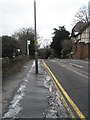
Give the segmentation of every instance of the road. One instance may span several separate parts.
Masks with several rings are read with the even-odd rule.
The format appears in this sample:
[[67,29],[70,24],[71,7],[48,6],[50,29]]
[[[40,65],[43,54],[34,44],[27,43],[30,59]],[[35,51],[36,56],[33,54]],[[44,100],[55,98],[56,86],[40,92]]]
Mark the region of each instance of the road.
[[[2,88],[3,98],[2,100],[3,104],[2,108],[3,118],[42,118],[46,117],[46,118],[50,116],[51,118],[55,116],[58,117],[63,118],[70,117],[71,119],[71,115],[69,116],[68,117],[67,111],[65,107],[66,106],[61,103],[64,103],[60,101],[62,96],[58,97],[57,101],[58,104],[56,104],[56,99],[57,97],[55,98],[57,92],[58,92],[58,89],[56,88],[55,94],[52,94],[53,96],[53,98],[48,95],[55,92],[51,90],[54,90],[55,88],[52,83],[51,81],[52,81],[50,74],[48,74],[44,68],[45,67],[46,69],[44,62],[41,60],[38,61],[39,69],[39,74],[34,74],[35,72],[35,63],[32,59],[22,66],[22,68],[20,72],[8,78],[8,80],[4,83]],[[86,61],[70,60],[60,60],[54,59],[52,60],[44,60],[47,65],[50,69],[53,74],[62,86],[72,100],[86,118],[88,117],[88,64]],[[76,111],[69,102],[67,98],[63,95],[67,103],[72,111],[76,118],[80,118],[79,117],[76,113]],[[52,104],[52,102],[47,101],[49,100],[48,97],[51,101],[51,97],[54,101],[53,100],[53,105],[48,106],[50,105],[48,103]],[[48,91],[49,89],[51,92],[50,94],[49,91]],[[48,86],[48,88],[46,87],[44,86]],[[53,86],[53,88],[50,87]],[[59,94],[57,94],[57,95],[61,95]],[[52,111],[52,113],[49,112]],[[61,92],[60,88],[59,89]],[[58,105],[58,109],[57,107]],[[54,115],[53,113],[54,111]]]
[[[69,96],[73,101],[75,104],[86,118],[88,117],[88,63],[87,61],[75,60],[71,60],[73,59],[68,60],[60,59],[62,60],[56,59],[52,60],[45,60],[45,62],[52,72],[62,86]],[[71,110],[75,112],[73,113],[76,114],[76,111],[75,110]]]

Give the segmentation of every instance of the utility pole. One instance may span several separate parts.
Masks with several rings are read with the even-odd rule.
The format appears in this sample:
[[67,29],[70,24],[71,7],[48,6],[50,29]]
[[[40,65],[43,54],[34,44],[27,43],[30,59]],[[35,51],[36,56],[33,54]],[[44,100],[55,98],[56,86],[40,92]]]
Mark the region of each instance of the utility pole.
[[35,35],[34,39],[35,47],[35,66],[36,74],[38,74],[38,55],[37,48],[38,50],[37,45],[37,39],[36,26],[36,0],[34,0],[34,23]]

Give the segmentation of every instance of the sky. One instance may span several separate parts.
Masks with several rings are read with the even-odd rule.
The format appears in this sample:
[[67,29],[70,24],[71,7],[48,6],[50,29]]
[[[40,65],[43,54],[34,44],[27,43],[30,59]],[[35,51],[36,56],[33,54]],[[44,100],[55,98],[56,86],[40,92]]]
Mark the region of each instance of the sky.
[[[55,31],[52,29],[57,28],[58,30],[59,26],[65,25],[66,30],[70,31],[71,32],[72,27],[71,25],[75,15],[78,11],[81,6],[82,8],[82,5],[86,5],[87,7],[89,0],[36,0],[36,4],[37,24],[37,32],[41,38],[40,37],[41,43],[46,40],[45,44],[47,44],[51,42],[52,40],[52,33]],[[27,27],[32,27],[34,30],[34,0],[0,0],[0,36],[5,35],[11,35],[15,32],[19,30],[20,28]]]

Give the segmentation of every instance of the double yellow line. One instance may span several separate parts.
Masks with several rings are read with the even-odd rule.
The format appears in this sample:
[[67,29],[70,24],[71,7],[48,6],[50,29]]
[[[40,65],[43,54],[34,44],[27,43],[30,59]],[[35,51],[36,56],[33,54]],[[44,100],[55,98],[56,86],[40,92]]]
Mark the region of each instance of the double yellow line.
[[[86,120],[85,116],[83,114],[79,109],[72,100],[67,93],[58,81],[55,76],[53,74],[47,65],[46,65],[46,63],[42,60],[43,63],[45,68],[47,69],[54,81],[54,84],[55,84],[56,88],[62,99],[63,99],[63,102],[68,111],[69,111],[70,115],[72,118],[75,118],[74,114],[72,112],[70,108],[66,102],[63,96],[64,95],[72,107],[79,117],[79,118]],[[60,90],[62,91],[63,95],[61,94]],[[60,88],[58,89],[58,87]],[[57,86],[59,86],[57,87]],[[61,89],[59,90],[59,89]]]

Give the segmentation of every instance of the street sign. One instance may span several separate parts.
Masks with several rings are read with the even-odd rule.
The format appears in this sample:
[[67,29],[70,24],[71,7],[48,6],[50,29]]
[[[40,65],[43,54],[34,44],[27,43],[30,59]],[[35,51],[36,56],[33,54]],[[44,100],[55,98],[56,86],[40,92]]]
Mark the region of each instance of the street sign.
[[27,44],[30,45],[30,40],[27,40]]
[[36,39],[35,41],[35,45],[39,44],[38,43]]
[[30,40],[27,40],[27,56],[29,56],[29,52]]

